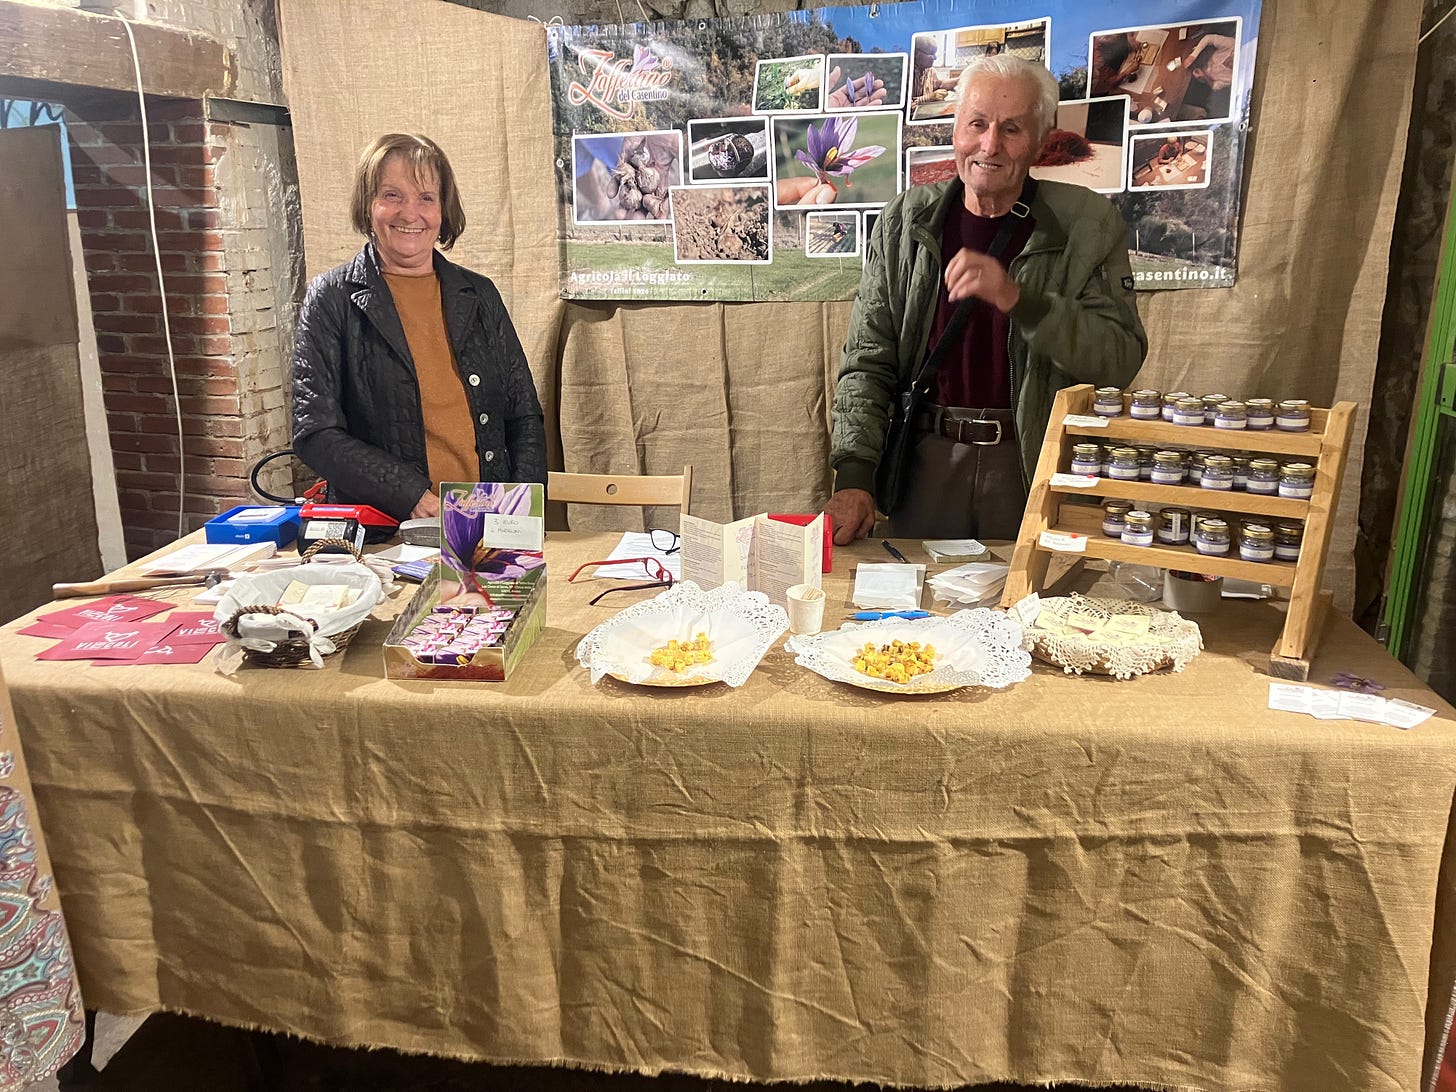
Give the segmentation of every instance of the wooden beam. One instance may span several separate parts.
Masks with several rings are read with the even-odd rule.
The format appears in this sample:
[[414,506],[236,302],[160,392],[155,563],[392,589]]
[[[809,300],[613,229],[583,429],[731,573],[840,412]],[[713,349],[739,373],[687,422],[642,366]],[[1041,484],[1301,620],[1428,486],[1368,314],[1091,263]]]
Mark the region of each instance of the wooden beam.
[[[130,45],[121,19],[67,8],[44,6],[23,0],[0,0],[0,86],[11,90],[60,91],[47,98],[69,98],[76,89],[135,91],[136,81]],[[145,93],[172,98],[202,99],[205,94],[230,98],[236,83],[236,60],[232,52],[207,35],[144,23],[132,22]]]

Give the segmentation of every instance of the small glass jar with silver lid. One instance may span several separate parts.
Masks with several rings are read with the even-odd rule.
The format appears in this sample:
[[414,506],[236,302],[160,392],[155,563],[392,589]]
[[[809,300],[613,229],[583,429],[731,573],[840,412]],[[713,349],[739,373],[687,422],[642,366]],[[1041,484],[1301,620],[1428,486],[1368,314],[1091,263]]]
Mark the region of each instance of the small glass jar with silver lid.
[[1279,430],[1286,431],[1307,431],[1310,427],[1311,416],[1309,403],[1305,400],[1293,399],[1280,402],[1277,408],[1276,423]]
[[1188,509],[1177,507],[1164,507],[1159,512],[1156,533],[1156,538],[1159,543],[1167,545],[1185,545],[1189,543],[1191,530],[1191,514]]
[[1207,510],[1195,510],[1191,513],[1190,520],[1191,536],[1196,540],[1202,522],[1209,519],[1221,518],[1218,512]]
[[1101,446],[1096,443],[1075,443],[1072,450],[1071,472],[1078,475],[1097,476],[1101,474]]
[[1205,423],[1214,424],[1219,406],[1226,402],[1230,401],[1230,396],[1223,394],[1207,394],[1201,399],[1204,411]]
[[1106,417],[1116,417],[1123,415],[1124,407],[1121,389],[1114,387],[1100,387],[1095,389],[1093,408],[1094,415]]
[[1279,473],[1278,496],[1291,499],[1308,499],[1312,496],[1315,474],[1315,467],[1309,463],[1283,463]]
[[1230,549],[1230,533],[1227,521],[1219,517],[1207,517],[1199,520],[1194,537],[1194,544],[1199,553],[1212,556],[1223,556],[1228,554]]
[[1269,430],[1275,427],[1276,416],[1274,404],[1271,399],[1256,398],[1246,400],[1246,410],[1247,428],[1251,430]]
[[1233,486],[1233,464],[1230,456],[1211,454],[1205,457],[1200,482],[1201,488],[1216,490],[1231,490]]
[[1274,556],[1278,561],[1297,561],[1301,551],[1304,526],[1302,522],[1291,520],[1278,521],[1274,526]]
[[1279,464],[1274,458],[1256,457],[1249,460],[1247,478],[1246,491],[1253,494],[1274,495],[1278,493],[1279,481]]
[[1150,479],[1155,484],[1172,485],[1181,485],[1184,481],[1184,467],[1182,452],[1162,450],[1154,453]]
[[1136,546],[1150,546],[1153,541],[1153,517],[1151,513],[1141,510],[1131,510],[1126,514],[1121,540],[1124,544]]
[[1205,421],[1203,402],[1197,398],[1190,396],[1178,400],[1174,407],[1172,423],[1189,426],[1203,425]]
[[1104,510],[1102,529],[1105,536],[1115,538],[1120,538],[1125,527],[1126,516],[1132,510],[1132,506],[1129,502],[1117,500],[1109,500],[1102,505]]
[[1140,472],[1138,449],[1128,446],[1116,446],[1111,449],[1108,475],[1111,479],[1119,481],[1138,481]]
[[1239,545],[1239,553],[1242,560],[1254,562],[1271,562],[1275,556],[1275,539],[1273,529],[1267,525],[1254,522],[1246,522],[1242,524]]
[[1228,430],[1241,430],[1247,428],[1247,412],[1245,403],[1235,400],[1229,400],[1220,404],[1215,411],[1214,424],[1216,428]]
[[1150,389],[1140,389],[1132,393],[1129,411],[1132,418],[1140,420],[1156,420],[1161,418],[1163,407],[1163,397],[1161,392]]

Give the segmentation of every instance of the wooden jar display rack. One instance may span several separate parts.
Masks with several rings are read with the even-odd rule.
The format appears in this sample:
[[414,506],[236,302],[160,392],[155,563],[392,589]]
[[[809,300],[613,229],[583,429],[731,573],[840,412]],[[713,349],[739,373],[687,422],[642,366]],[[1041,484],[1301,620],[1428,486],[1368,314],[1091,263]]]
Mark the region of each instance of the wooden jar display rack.
[[[1285,625],[1270,655],[1270,675],[1305,681],[1328,603],[1321,581],[1356,408],[1353,402],[1342,402],[1329,409],[1312,409],[1308,432],[1227,430],[1134,419],[1127,415],[1108,419],[1104,428],[1066,422],[1067,416],[1092,416],[1094,387],[1081,385],[1064,389],[1056,396],[1002,598],[1003,608],[1044,587],[1053,550],[1041,542],[1045,531],[1085,535],[1085,556],[1215,576],[1244,579],[1290,589]],[[1102,478],[1091,488],[1052,483],[1053,475],[1068,471],[1074,441],[1124,441],[1129,445],[1263,453],[1316,464],[1312,497],[1306,501],[1240,491],[1211,491],[1194,484],[1168,485]],[[1227,556],[1200,555],[1193,546],[1132,546],[1101,534],[1102,506],[1076,502],[1088,498],[1126,500],[1155,508],[1173,506],[1226,513],[1233,528],[1242,517],[1295,518],[1305,523],[1299,560],[1252,562],[1240,559],[1236,542]]]

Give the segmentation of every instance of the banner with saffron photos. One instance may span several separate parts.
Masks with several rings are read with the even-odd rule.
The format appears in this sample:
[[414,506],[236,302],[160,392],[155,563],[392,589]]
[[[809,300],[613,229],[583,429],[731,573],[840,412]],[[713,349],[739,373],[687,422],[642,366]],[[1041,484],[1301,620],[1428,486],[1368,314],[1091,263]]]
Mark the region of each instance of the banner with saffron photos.
[[1047,65],[1061,86],[1057,120],[1032,170],[1035,177],[1084,185],[1109,197],[1126,218],[1135,282],[1139,289],[1231,287],[1236,277],[1240,188],[1261,0],[929,0],[920,3],[824,8],[725,19],[547,28],[555,139],[561,291],[563,298],[662,300],[835,300],[853,296],[878,212],[907,187],[952,179],[957,171],[951,138],[961,69],[974,57],[1006,53]]

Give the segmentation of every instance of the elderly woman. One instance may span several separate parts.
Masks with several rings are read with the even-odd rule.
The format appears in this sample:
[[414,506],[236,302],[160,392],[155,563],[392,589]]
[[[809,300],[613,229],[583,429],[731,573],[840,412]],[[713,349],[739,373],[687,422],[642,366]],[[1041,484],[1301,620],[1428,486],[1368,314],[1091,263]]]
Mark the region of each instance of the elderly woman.
[[352,225],[369,240],[354,259],[317,277],[309,287],[299,318],[293,372],[293,445],[302,461],[329,481],[332,502],[369,504],[398,519],[439,515],[438,484],[447,481],[545,482],[546,462],[543,415],[520,342],[497,289],[489,279],[448,261],[438,250],[450,250],[466,225],[450,163],[439,147],[423,136],[389,134],[376,139],[363,153],[355,170],[351,207]]

